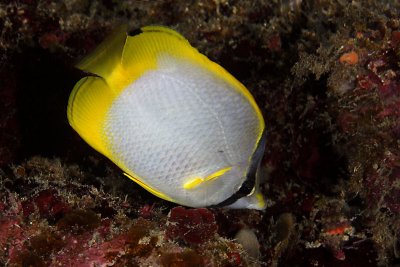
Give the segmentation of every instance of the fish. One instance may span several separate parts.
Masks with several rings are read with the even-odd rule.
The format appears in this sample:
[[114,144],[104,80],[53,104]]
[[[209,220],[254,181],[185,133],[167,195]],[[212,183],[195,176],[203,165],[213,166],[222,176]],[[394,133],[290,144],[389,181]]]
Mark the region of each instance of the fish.
[[151,193],[165,200],[189,207],[223,207],[235,209],[265,209],[266,203],[259,187],[259,168],[265,146],[265,124],[262,113],[255,100],[246,87],[221,66],[209,59],[190,44],[188,40],[175,30],[164,26],[147,26],[131,31],[122,26],[75,66],[86,74],[75,85],[68,100],[67,115],[69,123],[83,140],[118,166],[126,176]]

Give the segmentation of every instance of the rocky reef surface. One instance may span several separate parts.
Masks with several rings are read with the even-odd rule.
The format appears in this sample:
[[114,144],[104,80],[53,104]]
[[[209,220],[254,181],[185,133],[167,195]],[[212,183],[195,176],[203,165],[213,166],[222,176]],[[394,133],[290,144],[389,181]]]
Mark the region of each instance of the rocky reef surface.
[[[50,0],[10,0],[0,3],[0,265],[11,266],[327,266],[395,266],[400,264],[400,26],[399,3],[395,1],[319,1],[285,0],[278,1],[200,0],[128,1]],[[262,165],[262,190],[269,204],[265,211],[184,208],[158,199],[124,177],[118,168],[91,148],[69,127],[66,117],[66,105],[71,88],[83,74],[73,67],[78,60],[90,51],[117,26],[126,22],[133,28],[153,24],[169,26],[179,31],[200,51],[224,67],[248,87],[263,111],[266,122],[267,145]]]

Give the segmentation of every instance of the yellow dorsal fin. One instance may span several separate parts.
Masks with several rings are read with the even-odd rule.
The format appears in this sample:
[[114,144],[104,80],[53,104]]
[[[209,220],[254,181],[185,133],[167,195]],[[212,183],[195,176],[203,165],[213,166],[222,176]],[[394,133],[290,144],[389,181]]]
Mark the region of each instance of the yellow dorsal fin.
[[189,44],[185,37],[181,35],[181,34],[174,30],[164,26],[150,25],[152,26],[146,26],[141,28],[140,30],[144,33],[150,33],[150,32],[167,34],[171,35],[178,39],[179,39],[187,44]]
[[135,71],[132,69],[133,65],[136,69],[138,63],[144,63],[150,59],[151,63],[155,65],[158,57],[164,54],[177,57],[189,59],[189,60],[199,55],[204,58],[206,57],[202,55],[194,48],[190,44],[186,39],[174,30],[161,26],[147,26],[140,29],[137,34],[127,37],[126,43],[123,50],[122,59],[122,65],[128,72]]
[[115,88],[122,88],[127,84],[134,82],[138,78],[146,71],[156,69],[160,56],[167,55],[188,60],[198,60],[199,58],[203,61],[208,59],[191,46],[186,39],[174,30],[160,26],[146,26],[135,32],[135,35],[131,36],[128,35],[125,44],[122,54],[121,65],[121,70],[112,74],[107,80],[111,84],[113,84]]
[[228,167],[217,171],[204,178],[198,177],[193,178],[184,184],[183,187],[186,189],[193,189],[197,187],[203,183],[209,181],[216,179],[220,177],[227,172],[232,169],[232,167]]
[[82,59],[76,66],[76,67],[80,69],[97,75],[101,77],[106,78],[110,73],[113,70],[120,64],[127,35],[126,31],[127,27],[125,26],[120,26],[109,36],[93,51]]

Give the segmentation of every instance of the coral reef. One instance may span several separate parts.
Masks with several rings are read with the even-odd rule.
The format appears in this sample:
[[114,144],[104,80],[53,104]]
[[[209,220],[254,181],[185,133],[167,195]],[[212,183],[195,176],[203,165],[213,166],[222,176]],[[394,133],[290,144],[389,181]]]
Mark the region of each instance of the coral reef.
[[[233,266],[249,266],[252,261],[238,244],[217,234],[217,223],[213,213],[206,209],[187,209],[180,207],[174,207],[167,216],[159,209],[153,211],[151,216],[142,217],[139,208],[131,205],[135,200],[113,197],[91,186],[81,184],[75,181],[78,169],[59,165],[59,170],[48,176],[40,174],[41,169],[51,164],[57,165],[57,160],[51,161],[39,157],[13,169],[15,174],[2,174],[0,193],[2,200],[0,224],[0,246],[3,248],[0,255],[0,262],[9,266],[159,266],[201,266],[210,265]],[[129,211],[138,211],[129,215]],[[62,174],[66,178],[57,177]],[[13,188],[19,188],[17,193]]]
[[[400,161],[399,148],[400,126],[400,27],[399,4],[395,1],[275,1],[259,0],[253,1],[221,0],[165,1],[13,0],[0,2],[0,245],[0,265],[13,266],[350,266],[393,266],[400,263],[399,239],[400,227]],[[177,29],[199,50],[223,66],[247,86],[264,112],[267,128],[267,144],[261,169],[262,191],[266,195],[268,207],[264,212],[243,210],[205,209],[186,209],[158,199],[124,178],[116,167],[86,145],[68,126],[65,112],[68,96],[74,84],[83,75],[72,65],[94,48],[114,27],[126,22],[133,28],[151,24],[163,24]],[[259,247],[260,258],[250,257],[246,251],[255,251],[234,240],[236,233],[249,230],[257,237],[248,243]]]

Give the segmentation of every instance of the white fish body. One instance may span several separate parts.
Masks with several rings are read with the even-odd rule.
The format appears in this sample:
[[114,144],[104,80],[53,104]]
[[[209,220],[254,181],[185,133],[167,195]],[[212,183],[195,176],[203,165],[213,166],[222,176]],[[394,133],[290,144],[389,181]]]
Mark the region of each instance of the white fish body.
[[264,144],[263,140],[264,122],[261,113],[252,96],[243,85],[221,67],[198,52],[180,35],[174,31],[164,27],[151,26],[143,28],[133,36],[122,35],[106,43],[80,63],[79,68],[97,75],[85,77],[77,83],[69,99],[68,116],[71,125],[90,145],[109,158],[124,171],[127,176],[154,194],[167,200],[191,207],[202,207],[228,205],[233,208],[249,208],[262,209],[265,205],[263,198],[259,192],[255,174],[263,152]]

